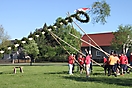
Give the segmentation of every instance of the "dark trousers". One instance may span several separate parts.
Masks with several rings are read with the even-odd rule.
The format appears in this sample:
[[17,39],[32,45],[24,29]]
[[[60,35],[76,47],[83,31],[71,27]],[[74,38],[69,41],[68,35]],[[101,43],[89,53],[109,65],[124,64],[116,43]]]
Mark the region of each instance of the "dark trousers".
[[92,62],[90,63],[90,67],[91,73],[93,71]]
[[74,72],[75,68],[75,62],[73,65],[72,72]]
[[102,67],[104,67],[105,75],[106,75],[108,69],[108,65],[106,64]]
[[119,70],[121,70],[121,74],[123,74],[124,73],[126,69],[125,68],[126,65],[124,64],[120,64],[121,69]]
[[124,74],[125,72],[129,73],[128,67],[129,66],[125,65],[125,69]]
[[114,67],[114,65],[109,65],[108,70],[108,76],[112,75],[110,74],[113,73],[115,72]]
[[116,72],[118,67],[118,64],[115,64],[114,67],[114,72]]

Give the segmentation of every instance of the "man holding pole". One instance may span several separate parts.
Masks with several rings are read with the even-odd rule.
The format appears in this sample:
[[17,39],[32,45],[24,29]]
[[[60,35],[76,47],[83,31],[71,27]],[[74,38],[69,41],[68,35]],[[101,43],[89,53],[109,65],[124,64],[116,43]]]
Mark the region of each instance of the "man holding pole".
[[[114,52],[111,52],[111,53],[108,60],[109,65],[108,70],[108,76],[112,75],[110,74],[113,73],[114,73],[114,76],[117,77],[117,75],[114,69],[115,61]],[[112,71],[112,72],[111,73],[111,71]]]
[[68,58],[69,71],[69,74],[72,75],[73,75],[72,71],[74,62],[74,58],[72,53]]
[[90,77],[90,65],[91,61],[91,57],[88,53],[86,48],[85,50],[86,52],[85,64],[86,68],[86,76],[87,78]]

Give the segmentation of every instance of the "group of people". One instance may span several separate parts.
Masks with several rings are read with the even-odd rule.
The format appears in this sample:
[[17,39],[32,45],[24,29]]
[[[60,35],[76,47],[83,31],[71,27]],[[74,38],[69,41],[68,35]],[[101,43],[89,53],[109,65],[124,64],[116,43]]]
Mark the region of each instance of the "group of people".
[[[108,58],[108,60],[105,56],[104,58],[104,62],[103,66],[104,68],[105,74],[106,76],[108,70],[108,76],[113,75],[116,77],[118,76],[116,75],[123,75],[127,73],[130,73],[130,70],[128,70],[128,65],[129,67],[128,62],[128,57],[124,54],[118,54],[120,55],[116,54],[115,54],[112,52]],[[130,57],[131,59],[132,57],[132,52]]]
[[76,55],[72,54],[68,57],[69,71],[69,74],[72,75],[73,75],[74,66],[75,60],[78,65],[79,65],[80,69],[79,68],[81,75],[83,71],[86,71],[86,77],[90,77],[90,73],[92,70],[92,60],[91,62],[92,58],[91,60],[92,56],[91,54],[88,54],[87,49],[85,49],[86,53],[86,56],[84,56],[81,54],[80,53],[77,57],[77,61],[75,56]]
[[[104,60],[103,65],[103,66],[105,74],[105,75],[108,74],[108,76],[113,75],[116,77],[118,76],[116,75],[123,75],[127,73],[130,73],[130,70],[127,69],[130,69],[128,68],[132,66],[132,54],[131,52],[130,59],[130,66],[129,66],[128,62],[128,58],[125,54],[121,54],[117,55],[119,54],[114,54],[114,52],[113,52],[107,57],[109,58],[103,57]],[[87,49],[85,49],[86,53],[86,55],[84,56],[81,54],[79,54],[76,58],[76,55],[72,54],[68,57],[69,70],[69,74],[72,75],[73,75],[73,73],[75,62],[79,65],[79,70],[81,75],[83,72],[84,71],[86,71],[86,77],[90,77],[90,73],[92,72],[92,55],[90,54],[88,54]],[[132,71],[132,68],[131,69]]]

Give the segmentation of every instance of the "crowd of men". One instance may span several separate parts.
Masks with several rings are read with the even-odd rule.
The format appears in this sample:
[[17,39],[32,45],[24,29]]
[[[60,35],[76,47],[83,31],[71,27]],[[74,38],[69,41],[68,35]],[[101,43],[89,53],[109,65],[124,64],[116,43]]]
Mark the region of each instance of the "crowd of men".
[[69,74],[72,75],[73,75],[74,65],[75,61],[76,61],[80,67],[80,71],[81,75],[82,73],[85,69],[86,73],[86,77],[90,77],[90,73],[92,70],[92,64],[91,66],[92,62],[91,60],[92,56],[91,54],[88,54],[87,49],[85,49],[86,53],[86,56],[84,56],[80,54],[78,55],[77,62],[76,60],[76,58],[74,54],[70,55],[68,58],[69,70]]
[[[132,54],[131,52],[130,61],[130,67],[128,63],[128,58],[127,56],[123,54],[119,54],[118,56],[118,54],[114,54],[114,52],[111,52],[110,56],[108,58],[104,57],[103,56],[104,61],[103,66],[105,75],[109,75],[107,76],[114,75],[116,77],[119,75],[123,75],[127,73],[129,74],[130,72],[131,71],[127,69],[132,66]],[[86,77],[90,77],[90,74],[92,70],[92,56],[90,53],[89,55],[87,51],[85,48],[86,54],[86,56],[84,56],[80,54],[78,56],[76,61],[76,56],[73,54],[68,57],[69,70],[69,74],[72,75],[73,75],[74,65],[75,62],[77,62],[77,63],[80,67],[80,73],[81,75],[83,71],[86,71]]]
[[116,77],[118,75],[123,75],[127,73],[129,74],[130,72],[131,71],[127,69],[130,68],[132,65],[132,54],[131,52],[130,59],[130,66],[128,62],[128,57],[124,54],[118,54],[120,55],[116,54],[115,54],[112,52],[110,56],[109,55],[108,59],[104,57],[104,62],[103,66],[104,68],[105,74],[106,76],[108,70],[108,76],[112,75],[112,74]]

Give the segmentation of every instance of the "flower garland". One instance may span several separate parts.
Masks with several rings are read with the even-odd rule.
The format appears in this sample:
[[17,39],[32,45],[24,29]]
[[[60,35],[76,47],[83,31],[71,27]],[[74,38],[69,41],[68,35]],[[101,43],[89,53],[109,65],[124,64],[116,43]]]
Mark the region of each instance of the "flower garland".
[[[63,25],[68,25],[68,23],[72,23],[73,22],[73,18],[74,18],[82,23],[86,23],[89,22],[90,18],[87,13],[86,13],[82,11],[77,11],[76,13],[69,16],[64,19],[63,19],[57,23],[55,23],[52,27],[51,25],[47,27],[46,28],[46,29],[53,30],[57,28],[59,28]],[[32,34],[31,32],[30,35],[29,34],[28,38],[23,37],[21,40],[17,40],[17,38],[14,43],[15,44],[12,44],[9,46],[5,48],[4,46],[4,48],[0,48],[0,49],[1,54],[0,52],[1,55],[2,51],[6,51],[2,53],[8,52],[12,50],[16,50],[19,45],[22,46],[26,43],[27,45],[28,43],[28,42],[36,37],[38,37],[42,35],[41,33],[35,32]],[[84,15],[86,19],[81,19],[80,15]],[[42,28],[41,32],[46,31],[48,31],[43,29]]]
[[[77,11],[76,16],[75,18],[79,21],[83,23],[85,23],[89,22],[90,19],[88,15],[86,15],[88,14],[82,11]],[[83,15],[87,18],[85,20],[80,18],[80,15]]]

